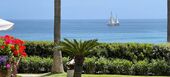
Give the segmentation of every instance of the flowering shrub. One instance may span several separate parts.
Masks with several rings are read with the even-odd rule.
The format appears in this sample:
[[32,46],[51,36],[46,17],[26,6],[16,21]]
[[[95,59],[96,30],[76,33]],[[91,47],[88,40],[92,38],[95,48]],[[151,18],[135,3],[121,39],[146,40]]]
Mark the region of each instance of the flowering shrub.
[[25,50],[24,52],[25,48],[24,43],[22,40],[14,38],[14,37],[7,35],[5,36],[0,36],[0,55],[6,55],[18,57],[22,56],[20,57],[25,57],[26,55]]
[[4,36],[0,36],[0,72],[3,71],[5,71],[11,68],[12,64],[15,65],[17,65],[20,59],[27,56],[26,52],[25,54],[25,49],[26,47],[24,46],[24,42],[21,40],[8,35]]

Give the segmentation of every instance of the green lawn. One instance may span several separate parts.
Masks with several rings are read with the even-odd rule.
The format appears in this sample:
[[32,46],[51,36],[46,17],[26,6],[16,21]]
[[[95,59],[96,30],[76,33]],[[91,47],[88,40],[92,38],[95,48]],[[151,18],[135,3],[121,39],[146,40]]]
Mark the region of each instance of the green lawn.
[[[102,74],[98,75],[94,75],[88,74],[83,74],[83,77],[170,77],[170,76],[137,76],[123,75],[100,75]],[[47,76],[44,77],[67,77],[66,74],[51,74]]]

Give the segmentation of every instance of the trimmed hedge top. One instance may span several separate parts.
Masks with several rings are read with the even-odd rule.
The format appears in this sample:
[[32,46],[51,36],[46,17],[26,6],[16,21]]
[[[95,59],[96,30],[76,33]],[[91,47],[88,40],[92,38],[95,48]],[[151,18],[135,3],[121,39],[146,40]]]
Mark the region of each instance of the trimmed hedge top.
[[[111,58],[115,58],[126,59],[132,61],[137,61],[147,59],[151,60],[152,59],[161,59],[170,60],[170,45],[168,44],[150,44],[132,43],[100,43],[100,45],[94,48],[90,54],[89,53],[88,57],[100,57]],[[33,56],[48,57],[52,57],[53,53],[54,49],[53,51],[54,46],[53,42],[35,42],[27,41],[25,45],[26,47],[26,54],[27,52],[29,56]],[[63,51],[62,53],[63,57],[68,57],[69,55],[69,53]]]

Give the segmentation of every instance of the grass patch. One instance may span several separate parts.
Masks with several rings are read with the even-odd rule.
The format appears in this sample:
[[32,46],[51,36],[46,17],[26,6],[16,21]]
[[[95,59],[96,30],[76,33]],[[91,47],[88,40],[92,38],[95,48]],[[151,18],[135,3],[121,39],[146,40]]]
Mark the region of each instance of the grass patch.
[[[138,76],[124,75],[113,75],[99,74],[83,74],[82,77],[170,77],[170,76]],[[47,76],[44,77],[67,77],[67,74],[65,73],[63,74],[50,74]]]

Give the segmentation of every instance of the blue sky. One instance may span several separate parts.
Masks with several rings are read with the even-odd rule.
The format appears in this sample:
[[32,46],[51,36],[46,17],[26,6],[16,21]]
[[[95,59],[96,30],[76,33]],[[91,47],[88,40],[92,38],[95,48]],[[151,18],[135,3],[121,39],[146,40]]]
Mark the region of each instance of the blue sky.
[[[167,0],[62,0],[62,19],[107,19],[109,16],[111,11],[115,14],[121,19],[163,19],[167,18]],[[9,19],[53,19],[53,0],[1,0],[0,5],[0,18]]]

